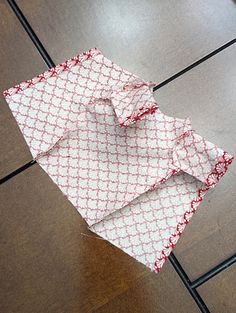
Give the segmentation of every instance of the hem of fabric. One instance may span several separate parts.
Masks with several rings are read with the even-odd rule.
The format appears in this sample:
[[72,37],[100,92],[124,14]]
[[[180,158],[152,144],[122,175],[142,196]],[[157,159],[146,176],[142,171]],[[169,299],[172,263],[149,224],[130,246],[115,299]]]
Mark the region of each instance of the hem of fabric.
[[56,76],[69,69],[72,67],[77,65],[77,64],[90,59],[97,55],[102,54],[102,52],[95,47],[94,47],[65,61],[65,62],[61,63],[50,69],[44,72],[29,80],[24,81],[8,89],[4,90],[2,94],[5,98],[11,96],[20,92],[39,82],[42,82],[46,80],[51,77]]
[[[209,174],[206,180],[203,184],[202,187],[197,190],[197,195],[190,203],[190,209],[186,210],[181,221],[177,225],[175,232],[171,234],[168,239],[168,243],[166,244],[161,252],[161,256],[154,261],[153,271],[157,273],[159,272],[173,249],[177,243],[186,226],[196,211],[199,204],[203,201],[204,197],[209,190],[217,184],[224,175],[228,169],[228,167],[233,161],[234,157],[224,151],[221,157],[217,161],[213,169]],[[215,178],[212,181],[212,175]]]

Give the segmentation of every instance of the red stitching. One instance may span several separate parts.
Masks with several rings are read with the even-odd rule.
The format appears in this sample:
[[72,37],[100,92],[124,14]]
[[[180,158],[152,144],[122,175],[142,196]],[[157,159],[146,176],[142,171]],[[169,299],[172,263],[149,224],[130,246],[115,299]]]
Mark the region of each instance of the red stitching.
[[51,69],[48,70],[43,73],[38,75],[34,78],[29,80],[27,80],[4,91],[3,92],[3,96],[6,97],[16,94],[31,86],[39,82],[46,80],[50,77],[52,77],[61,73],[76,65],[80,62],[90,59],[96,55],[101,54],[101,50],[100,52],[96,47],[89,50],[71,58],[71,59],[67,60],[63,63],[59,64]]
[[[169,243],[164,247],[161,253],[161,257],[157,258],[154,264],[154,271],[159,272],[165,261],[175,246],[185,227],[188,223],[194,213],[195,213],[198,206],[203,200],[204,196],[210,188],[210,186],[213,187],[217,184],[222,176],[227,172],[228,166],[233,162],[233,157],[228,154],[225,150],[222,156],[215,165],[214,169],[212,171],[208,176],[202,188],[198,189],[197,193],[197,197],[191,201],[190,206],[190,210],[185,212],[183,218],[177,225],[176,230],[168,239]],[[213,174],[215,175],[215,179],[214,183],[209,183],[209,177]],[[219,165],[223,165],[224,170],[218,171]]]
[[136,115],[132,116],[130,116],[126,117],[126,121],[120,123],[120,127],[124,127],[137,122],[142,119],[145,115],[152,114],[154,114],[157,109],[158,109],[158,105],[156,104],[155,103],[152,107],[148,108],[139,108],[140,113],[139,111]]

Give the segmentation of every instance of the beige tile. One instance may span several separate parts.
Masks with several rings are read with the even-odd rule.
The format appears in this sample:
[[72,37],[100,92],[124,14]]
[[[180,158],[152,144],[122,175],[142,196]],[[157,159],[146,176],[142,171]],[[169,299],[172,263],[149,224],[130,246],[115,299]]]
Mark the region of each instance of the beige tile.
[[217,313],[221,312],[228,313],[236,313],[236,292],[235,294],[236,286],[236,269],[235,265],[233,265],[227,269],[216,276],[198,288],[199,293],[203,298],[209,308],[211,313]]
[[99,1],[91,0],[87,1],[41,0],[30,1],[24,0],[16,0],[49,53],[55,62],[59,63],[70,57],[95,46],[101,50],[116,63],[148,80],[162,81],[235,37],[236,21],[236,2],[229,0],[169,1],[117,1],[113,0]]
[[[216,144],[232,154],[236,157],[236,144],[235,140],[236,130],[236,125],[235,121],[236,111],[235,101],[236,97],[236,68],[235,64],[236,54],[236,45],[234,45],[162,88],[155,93],[155,97],[162,111],[171,116],[185,117],[190,116],[194,129],[208,140]],[[235,208],[236,198],[236,162],[234,161],[227,173],[216,187],[208,194],[189,224],[176,247],[174,252],[191,278],[196,278],[231,255],[235,252],[236,224],[236,212]]]
[[125,292],[119,295],[105,305],[94,311],[94,313],[105,313],[109,312],[124,313],[122,312],[131,313],[177,313],[185,313],[187,312],[196,313],[200,311],[192,298],[180,280],[170,263],[168,260],[161,272],[157,275],[151,274],[141,279],[132,287]]
[[0,61],[1,59],[0,68],[1,75],[0,86],[0,139],[1,143],[0,148],[0,179],[19,167],[28,162],[32,159],[31,155],[27,146],[2,94],[4,90],[11,87],[20,82],[33,77],[46,69],[46,67],[43,61],[27,35],[5,1],[1,1],[0,6],[0,19],[1,23],[0,40]]
[[121,293],[126,291],[137,281],[151,272],[145,267],[104,240],[92,237],[92,233],[87,230],[85,223],[79,214],[48,176],[38,165],[34,165],[0,186],[0,205],[1,225],[0,248],[0,312],[9,313],[40,313],[79,312],[83,313],[91,312]]

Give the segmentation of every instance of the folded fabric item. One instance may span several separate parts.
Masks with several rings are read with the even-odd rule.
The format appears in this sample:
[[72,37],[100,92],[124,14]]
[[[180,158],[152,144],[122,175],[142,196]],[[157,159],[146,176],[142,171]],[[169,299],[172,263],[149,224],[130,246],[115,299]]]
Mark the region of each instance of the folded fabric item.
[[28,145],[33,156],[72,203],[88,224],[89,228],[153,270],[158,272],[176,243],[180,235],[206,193],[210,188],[215,186],[226,171],[234,157],[203,138],[193,130],[189,118],[181,119],[168,116],[161,112],[153,96],[152,88],[156,83],[147,82],[123,69],[108,59],[98,49],[93,48],[34,78],[7,90],[3,93]]

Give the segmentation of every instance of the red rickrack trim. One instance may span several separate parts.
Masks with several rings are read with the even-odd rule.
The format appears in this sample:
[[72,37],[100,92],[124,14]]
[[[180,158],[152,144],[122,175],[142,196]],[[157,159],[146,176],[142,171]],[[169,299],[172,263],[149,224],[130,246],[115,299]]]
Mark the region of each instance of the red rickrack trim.
[[145,108],[143,107],[139,108],[139,112],[137,112],[133,117],[132,115],[128,116],[124,122],[120,123],[120,127],[122,128],[134,123],[136,123],[140,120],[146,115],[150,114],[154,114],[158,108],[158,106],[159,105],[155,104],[149,108]]
[[[191,218],[196,211],[197,208],[202,201],[205,195],[210,188],[215,186],[219,181],[221,177],[225,174],[229,166],[232,162],[234,157],[233,157],[224,151],[223,154],[215,165],[213,170],[208,176],[202,188],[198,189],[196,198],[190,202],[190,209],[184,212],[182,221],[177,224],[176,231],[168,238],[168,243],[161,252],[161,256],[155,260],[154,265],[154,269],[153,267],[154,272],[158,273],[162,267],[168,257],[178,241],[178,240],[186,226],[189,222]],[[212,174],[214,178],[212,181]]]
[[227,170],[228,166],[232,163],[233,157],[225,152],[224,153],[217,163],[212,171],[208,176],[205,182],[205,185],[209,187],[213,187],[219,182],[220,178],[224,175]]
[[44,81],[51,77],[58,75],[63,72],[74,66],[78,65],[77,64],[90,59],[96,55],[101,54],[101,51],[100,51],[95,47],[72,58],[67,60],[63,63],[59,64],[52,68],[40,74],[34,78],[29,80],[27,80],[4,91],[3,92],[3,96],[6,97],[16,94],[31,86],[32,85],[36,84],[36,83]]

